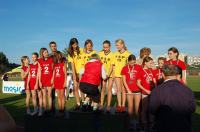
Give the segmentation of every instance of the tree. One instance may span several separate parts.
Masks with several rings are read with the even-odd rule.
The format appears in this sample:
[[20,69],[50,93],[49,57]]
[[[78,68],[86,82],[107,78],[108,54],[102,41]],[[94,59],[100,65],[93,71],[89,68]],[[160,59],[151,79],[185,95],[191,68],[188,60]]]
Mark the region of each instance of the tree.
[[0,74],[1,74],[8,70],[9,68],[9,62],[6,56],[3,52],[0,52]]

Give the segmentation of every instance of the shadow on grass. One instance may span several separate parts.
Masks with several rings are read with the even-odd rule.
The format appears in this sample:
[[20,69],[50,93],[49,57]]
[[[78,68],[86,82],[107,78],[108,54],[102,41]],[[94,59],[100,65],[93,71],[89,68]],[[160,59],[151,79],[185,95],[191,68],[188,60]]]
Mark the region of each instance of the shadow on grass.
[[25,95],[18,95],[14,96],[5,98],[1,98],[0,100],[0,104],[4,105],[4,104],[8,103],[19,100],[25,98]]

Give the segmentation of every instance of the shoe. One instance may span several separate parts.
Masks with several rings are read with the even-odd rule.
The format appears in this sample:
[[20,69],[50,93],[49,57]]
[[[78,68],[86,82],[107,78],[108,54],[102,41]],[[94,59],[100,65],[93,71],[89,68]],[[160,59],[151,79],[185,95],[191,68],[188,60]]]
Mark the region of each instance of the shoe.
[[121,113],[121,106],[117,106],[116,109],[116,113]]
[[27,113],[27,115],[31,115],[30,109],[27,109],[26,115]]
[[110,113],[110,107],[107,107],[106,109],[106,113]]
[[121,111],[122,113],[126,112],[126,107],[124,106],[121,107]]
[[34,116],[39,112],[35,111],[32,113],[31,112],[31,116]]

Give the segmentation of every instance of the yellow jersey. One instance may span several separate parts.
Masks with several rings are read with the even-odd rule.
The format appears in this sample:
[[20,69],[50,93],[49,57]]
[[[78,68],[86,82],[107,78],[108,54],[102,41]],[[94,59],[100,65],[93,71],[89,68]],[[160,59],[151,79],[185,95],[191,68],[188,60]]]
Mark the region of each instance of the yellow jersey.
[[100,51],[99,54],[100,59],[103,64],[104,68],[105,66],[106,74],[108,75],[110,71],[111,65],[112,63],[113,65],[112,61],[114,60],[114,56],[113,52],[110,51],[108,54],[105,54],[104,51]]
[[76,73],[77,74],[79,74],[81,69],[82,69],[83,65],[83,58],[82,53],[83,55],[83,49],[82,48],[78,49],[80,50],[79,56],[76,51],[74,51],[74,55],[72,58],[69,54],[68,57],[68,62],[73,62],[75,67]]
[[114,73],[115,77],[121,77],[121,71],[123,67],[127,64],[129,55],[130,55],[130,52],[126,50],[127,51],[125,51],[122,53],[121,53],[118,51],[114,53],[114,58],[115,58],[113,62],[114,66],[115,66],[114,69]]
[[84,67],[87,62],[88,62],[91,55],[97,53],[96,50],[94,50],[89,53],[87,53],[83,51],[82,57],[83,61],[83,63]]

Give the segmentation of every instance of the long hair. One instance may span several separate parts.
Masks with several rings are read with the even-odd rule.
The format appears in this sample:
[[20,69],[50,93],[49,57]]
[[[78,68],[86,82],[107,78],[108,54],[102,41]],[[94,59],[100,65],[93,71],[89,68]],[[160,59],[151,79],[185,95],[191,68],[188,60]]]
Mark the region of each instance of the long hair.
[[72,45],[76,43],[77,45],[76,49],[77,53],[78,56],[80,53],[80,49],[78,45],[79,44],[77,38],[71,38],[69,44],[69,46],[67,52],[68,53],[70,57],[74,57],[74,50],[72,46]]
[[118,39],[114,42],[117,43],[119,43],[124,46],[122,47],[126,50],[128,50],[123,39]]
[[49,51],[45,48],[41,48],[39,52],[40,56],[40,58],[44,59],[43,52],[45,51]]
[[56,52],[53,58],[54,64],[56,64],[60,63],[64,61],[63,58],[63,56],[61,52],[60,51],[56,51]]
[[90,43],[93,48],[93,43],[91,39],[87,39],[85,42],[84,46],[84,50],[86,53],[86,46]]
[[178,59],[179,55],[179,52],[177,48],[176,47],[172,47],[168,49],[168,52],[171,51],[174,53],[178,53],[177,54],[176,58]]
[[29,59],[29,57],[27,56],[23,56],[22,55],[21,60],[22,65],[24,65],[24,60]]
[[153,60],[151,57],[147,56],[143,59],[143,64],[144,66],[145,62],[148,62]]
[[147,47],[145,47],[141,49],[140,52],[140,58],[143,58],[145,55],[148,56],[151,54],[151,49]]

